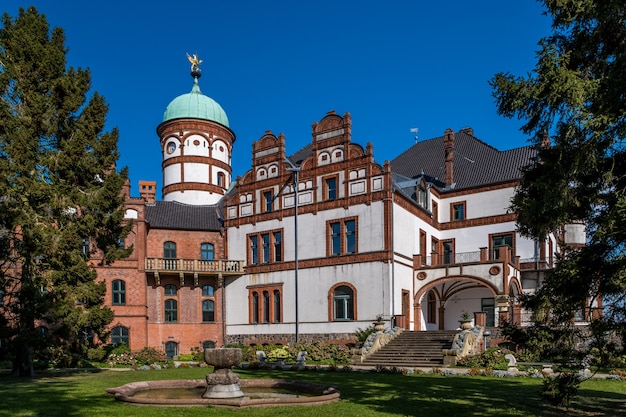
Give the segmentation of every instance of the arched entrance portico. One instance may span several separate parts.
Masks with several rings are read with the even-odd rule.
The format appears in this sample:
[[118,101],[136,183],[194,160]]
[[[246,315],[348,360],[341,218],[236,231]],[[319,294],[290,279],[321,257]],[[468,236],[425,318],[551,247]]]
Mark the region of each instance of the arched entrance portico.
[[417,290],[414,299],[415,330],[450,330],[457,329],[462,315],[466,312],[473,320],[474,312],[487,312],[487,325],[494,326],[499,318],[496,313],[498,307],[497,303],[498,291],[492,283],[475,277],[464,276],[441,278],[428,283]]

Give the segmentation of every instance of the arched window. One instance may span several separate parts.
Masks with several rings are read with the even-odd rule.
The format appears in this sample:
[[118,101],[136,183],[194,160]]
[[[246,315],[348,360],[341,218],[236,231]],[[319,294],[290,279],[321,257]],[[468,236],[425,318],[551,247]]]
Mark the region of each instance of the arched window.
[[214,260],[214,245],[210,243],[202,243],[200,248],[201,254],[201,260],[207,261],[210,260]]
[[217,175],[217,185],[221,187],[225,187],[226,184],[224,183],[226,182],[225,178],[225,174],[222,172],[218,172]]
[[281,300],[280,291],[278,290],[274,290],[273,292],[274,314],[274,322],[277,323],[281,321]]
[[265,323],[269,323],[270,321],[270,299],[269,292],[264,290],[263,295],[263,322]]
[[336,288],[333,293],[333,320],[354,320],[354,292],[349,286],[343,285]]
[[436,317],[436,312],[437,310],[436,305],[437,303],[435,291],[431,290],[427,293],[427,322],[430,323],[435,323],[437,322]]
[[165,322],[177,322],[177,300],[171,299],[166,299],[164,304],[165,306]]
[[165,343],[165,352],[168,360],[173,360],[174,357],[178,355],[178,343],[176,342],[169,341]]
[[202,288],[202,297],[214,297],[214,287],[210,285],[204,285]]
[[164,265],[165,269],[173,270],[177,269],[176,254],[176,242],[168,241],[163,243],[163,251]]
[[201,343],[203,344],[202,345],[203,349],[215,348],[215,342],[211,341],[205,341]]
[[117,345],[123,343],[129,346],[129,328],[122,326],[115,326],[111,331],[111,345]]
[[203,322],[214,322],[215,320],[215,315],[214,306],[215,304],[213,300],[203,300],[202,303],[202,316]]
[[259,295],[256,291],[252,293],[252,322],[255,323],[259,323],[259,313],[258,309],[259,305]]
[[176,296],[177,294],[177,289],[176,285],[170,284],[168,284],[164,286],[164,295],[167,296]]
[[114,280],[112,283],[112,305],[126,305],[125,294],[125,281],[121,280]]

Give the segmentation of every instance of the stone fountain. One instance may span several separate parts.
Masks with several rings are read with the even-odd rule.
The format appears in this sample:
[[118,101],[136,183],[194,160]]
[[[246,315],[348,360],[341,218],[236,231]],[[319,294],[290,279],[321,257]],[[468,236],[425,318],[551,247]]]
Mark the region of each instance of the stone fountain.
[[[239,375],[230,369],[239,364],[242,358],[241,348],[220,348],[218,349],[205,349],[204,358],[206,363],[214,366],[214,372],[206,375],[206,381],[201,379],[185,380],[156,380],[133,382],[117,387],[106,389],[107,393],[114,395],[116,400],[139,405],[170,406],[210,406],[235,408],[281,406],[311,406],[331,403],[340,400],[340,392],[336,387],[303,381],[262,379],[244,379],[240,381]],[[190,391],[192,396],[187,396]]]
[[204,398],[237,398],[245,396],[239,385],[239,376],[230,369],[241,362],[242,357],[242,353],[241,349],[235,348],[224,348],[214,349],[208,348],[204,350],[204,358],[206,363],[214,366],[214,372],[206,375],[207,388],[205,392],[202,396]]

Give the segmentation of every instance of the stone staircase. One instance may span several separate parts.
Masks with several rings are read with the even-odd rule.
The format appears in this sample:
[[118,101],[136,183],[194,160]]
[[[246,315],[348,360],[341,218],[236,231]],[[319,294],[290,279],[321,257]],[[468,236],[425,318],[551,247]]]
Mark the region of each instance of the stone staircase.
[[411,331],[405,330],[380,349],[370,355],[359,365],[366,366],[403,367],[407,368],[416,367],[438,367],[443,366],[443,360],[442,349],[451,349],[453,340],[458,331]]

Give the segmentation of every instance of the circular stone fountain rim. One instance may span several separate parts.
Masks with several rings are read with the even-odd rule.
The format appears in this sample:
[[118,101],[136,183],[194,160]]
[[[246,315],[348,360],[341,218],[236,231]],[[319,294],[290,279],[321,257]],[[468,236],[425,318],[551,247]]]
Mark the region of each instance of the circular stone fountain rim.
[[151,389],[184,388],[206,388],[206,381],[201,379],[193,380],[166,380],[144,381],[130,383],[114,388],[108,388],[106,392],[115,396],[115,399],[133,404],[163,406],[202,406],[211,405],[221,407],[241,408],[250,407],[291,406],[298,406],[319,405],[334,402],[340,400],[340,392],[336,387],[304,381],[291,380],[257,379],[244,379],[239,382],[242,388],[250,387],[273,388],[288,388],[297,389],[317,394],[309,397],[283,398],[234,399],[214,398],[166,399],[134,398],[134,394],[140,391]]

